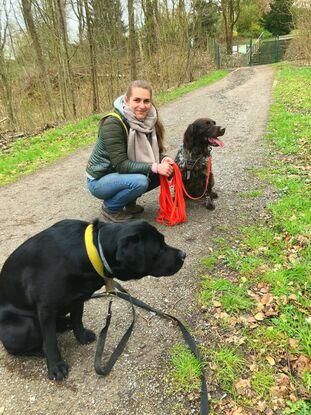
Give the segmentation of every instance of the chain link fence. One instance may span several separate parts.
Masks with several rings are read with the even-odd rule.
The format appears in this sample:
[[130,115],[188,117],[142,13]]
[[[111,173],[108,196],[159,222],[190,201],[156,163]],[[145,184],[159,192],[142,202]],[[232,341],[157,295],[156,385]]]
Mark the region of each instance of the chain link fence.
[[281,36],[266,39],[265,40],[261,34],[257,40],[249,39],[246,43],[233,46],[232,49],[232,54],[228,54],[226,50],[226,45],[214,41],[214,58],[217,68],[231,68],[245,66],[249,66],[275,63],[284,60],[289,60],[290,58],[286,53],[290,44],[294,37],[293,35]]

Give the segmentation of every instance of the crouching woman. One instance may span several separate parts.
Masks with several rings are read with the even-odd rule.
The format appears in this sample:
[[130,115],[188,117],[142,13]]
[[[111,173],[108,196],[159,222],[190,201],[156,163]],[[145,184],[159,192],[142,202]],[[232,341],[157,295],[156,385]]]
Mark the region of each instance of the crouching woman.
[[152,88],[146,81],[137,80],[130,83],[125,95],[116,99],[114,103],[114,111],[103,118],[100,123],[98,138],[87,165],[87,185],[91,194],[102,201],[102,213],[107,220],[114,222],[123,222],[135,218],[135,216],[143,211],[143,207],[136,203],[137,198],[158,186],[160,174],[167,177],[173,173],[173,160],[169,157],[163,155],[164,148],[163,141],[164,129],[158,117],[158,113],[152,102]]

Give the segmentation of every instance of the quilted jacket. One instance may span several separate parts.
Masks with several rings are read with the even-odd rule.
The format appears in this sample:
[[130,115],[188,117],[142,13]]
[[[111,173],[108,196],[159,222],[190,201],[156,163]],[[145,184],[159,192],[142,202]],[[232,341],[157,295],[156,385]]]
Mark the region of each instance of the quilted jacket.
[[[95,179],[98,179],[103,176],[113,172],[124,173],[138,173],[148,175],[151,173],[151,163],[130,161],[127,155],[127,132],[118,118],[110,115],[101,123],[98,134],[98,138],[88,162],[86,170],[87,174]],[[119,113],[128,129],[130,129],[126,119]]]

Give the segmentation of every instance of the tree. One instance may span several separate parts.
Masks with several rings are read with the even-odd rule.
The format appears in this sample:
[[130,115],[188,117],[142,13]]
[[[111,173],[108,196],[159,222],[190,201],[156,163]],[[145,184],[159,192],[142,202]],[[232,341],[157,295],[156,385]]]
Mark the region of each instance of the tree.
[[294,0],[275,0],[270,3],[270,11],[264,15],[263,20],[264,27],[275,36],[280,35],[285,35],[291,32],[294,26],[293,21],[292,7],[293,7]]
[[261,20],[263,15],[266,11],[263,4],[258,0],[250,2],[249,0],[241,0],[241,10],[239,18],[236,25],[239,35],[246,36],[246,37],[259,36],[264,29],[263,25]]
[[0,97],[3,102],[3,105],[6,111],[8,119],[9,119],[10,127],[14,129],[16,122],[13,106],[12,89],[11,78],[10,80],[9,62],[5,55],[5,48],[7,41],[7,35],[9,22],[8,13],[6,8],[6,4],[4,2],[5,17],[3,18],[0,12]]
[[217,27],[219,20],[219,14],[220,12],[219,7],[214,1],[210,0],[194,0],[192,3],[192,23],[191,27],[193,35],[194,43],[195,47],[206,47],[207,40],[209,36],[215,36],[217,31]]
[[97,113],[99,110],[99,98],[98,85],[97,72],[96,49],[96,44],[94,40],[94,22],[91,14],[89,5],[88,0],[84,0],[85,13],[86,19],[87,34],[89,46],[90,58],[91,79],[92,89],[92,107],[93,113]]
[[234,27],[239,17],[240,11],[240,0],[221,0],[221,8],[223,16],[225,29],[226,45],[228,54],[232,54],[233,33]]
[[43,85],[45,85],[44,92],[45,97],[49,107],[50,112],[52,112],[52,106],[51,89],[49,79],[47,73],[43,55],[42,49],[38,35],[33,17],[32,10],[32,0],[22,0],[21,2],[23,15],[26,25],[27,30],[31,38],[37,61],[39,67],[40,75],[40,79]]
[[149,57],[156,51],[157,47],[157,38],[155,35],[156,31],[156,27],[158,15],[158,0],[142,0],[141,5],[142,3],[142,7],[144,14],[144,25],[143,30],[145,38],[144,44],[146,52],[147,57]]
[[133,0],[128,0],[128,9],[129,31],[128,39],[129,43],[129,47],[128,45],[129,52],[130,72],[130,76],[131,80],[133,80],[137,79],[136,55],[136,39],[135,30],[134,11],[134,7]]

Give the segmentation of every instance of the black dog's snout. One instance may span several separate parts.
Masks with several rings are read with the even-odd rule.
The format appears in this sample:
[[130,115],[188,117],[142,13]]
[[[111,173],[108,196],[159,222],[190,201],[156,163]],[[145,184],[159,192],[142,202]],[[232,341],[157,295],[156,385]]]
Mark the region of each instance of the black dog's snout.
[[220,128],[220,134],[223,135],[224,135],[226,128]]
[[179,251],[179,255],[182,260],[185,260],[186,256],[186,253],[183,251]]

